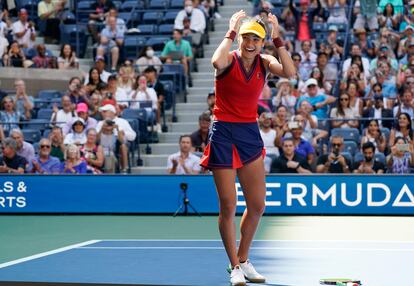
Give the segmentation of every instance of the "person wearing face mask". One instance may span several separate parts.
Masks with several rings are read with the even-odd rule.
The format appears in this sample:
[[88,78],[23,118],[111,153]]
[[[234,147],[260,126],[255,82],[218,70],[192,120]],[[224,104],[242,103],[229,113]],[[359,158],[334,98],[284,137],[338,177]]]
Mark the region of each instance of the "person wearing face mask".
[[143,73],[145,69],[149,66],[153,66],[157,71],[158,74],[161,70],[162,64],[161,60],[158,57],[154,55],[154,51],[152,47],[150,46],[145,46],[142,50],[137,61],[136,60],[136,64],[138,67],[139,73]]
[[366,142],[368,143],[364,143],[362,147],[364,158],[361,162],[356,162],[355,164],[353,173],[366,174],[380,174],[385,173],[385,167],[383,163],[379,161],[376,161],[374,157],[375,153],[375,147],[373,143],[371,142]]
[[206,27],[206,17],[203,12],[199,9],[194,7],[195,3],[194,3],[190,0],[185,0],[184,5],[184,9],[180,11],[177,15],[175,19],[174,25],[174,29],[184,30],[184,19],[186,18],[190,19],[190,28],[193,33],[199,33],[203,34]]

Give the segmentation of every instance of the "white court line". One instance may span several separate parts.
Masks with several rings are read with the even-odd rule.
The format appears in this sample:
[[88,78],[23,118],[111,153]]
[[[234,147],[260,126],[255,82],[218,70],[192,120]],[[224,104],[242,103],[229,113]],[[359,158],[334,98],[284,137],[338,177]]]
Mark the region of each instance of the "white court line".
[[[406,243],[407,244],[414,244],[414,241],[396,241],[398,240],[393,241],[371,240],[258,240],[256,239],[252,242],[282,242],[305,243],[315,242],[322,243],[334,243],[338,242],[343,243],[367,243],[402,244]],[[122,241],[129,242],[160,242],[222,242],[222,240],[216,239],[102,239],[99,241],[106,242],[124,242]]]
[[[414,249],[400,249],[370,248],[322,248],[300,247],[252,247],[249,249],[258,250],[299,250],[322,251],[366,251],[389,252],[409,252],[414,251]],[[99,247],[95,247],[81,247],[76,249],[91,250],[224,250],[224,247],[161,247],[163,246],[157,247]]]
[[99,240],[89,240],[91,241],[87,241],[80,243],[71,245],[53,250],[37,254],[19,259],[4,263],[0,264],[0,269],[3,268],[14,265],[22,263],[28,261],[36,259],[55,254],[67,251],[72,249],[79,248],[83,246],[90,245],[101,241]]

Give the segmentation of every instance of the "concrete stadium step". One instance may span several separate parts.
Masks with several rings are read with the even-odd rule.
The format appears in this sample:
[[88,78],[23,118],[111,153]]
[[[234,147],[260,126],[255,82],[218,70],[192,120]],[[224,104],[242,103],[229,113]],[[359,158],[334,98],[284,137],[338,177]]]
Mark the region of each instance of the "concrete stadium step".
[[194,87],[196,86],[187,89],[188,93],[188,94],[201,95],[205,95],[207,98],[207,96],[211,89],[211,87]]
[[207,102],[206,104],[207,97],[207,93],[205,96],[205,102],[203,103],[177,103],[176,106],[176,112],[178,116],[181,112],[185,113],[192,112],[201,112],[207,109]]
[[[179,146],[178,141],[174,143],[164,143],[150,144],[152,150],[152,154],[165,155],[169,155],[173,153],[178,152],[179,148]],[[142,144],[140,145],[141,149],[141,154],[144,155],[145,155],[145,151],[146,145],[144,144]]]
[[191,95],[190,97],[190,94],[187,98],[187,102],[190,103],[205,103],[206,101],[206,97],[208,96],[202,95]]
[[[201,113],[202,112],[181,112],[177,115],[179,123],[180,122],[188,122],[192,121],[193,122],[197,122],[198,120],[198,118]],[[206,106],[206,108],[205,111],[207,108]]]
[[131,168],[131,173],[133,174],[148,175],[167,174],[167,172],[166,163],[164,167],[135,167]]
[[170,123],[168,124],[169,132],[189,133],[191,133],[198,129],[198,125],[197,121],[192,121],[194,122],[180,122]]
[[211,89],[214,87],[214,77],[210,77],[212,78],[202,79],[193,79],[193,86],[196,87],[207,87]]
[[161,133],[159,134],[159,138],[160,142],[165,143],[173,143],[178,144],[179,141],[179,137],[184,134],[186,134],[187,133],[175,132],[169,132],[165,133]]
[[198,67],[198,71],[204,73],[212,73],[212,74],[214,73],[214,69],[212,65],[202,65]]
[[198,72],[196,73],[192,73],[193,82],[197,80],[214,80],[214,74],[209,72]]
[[[141,155],[141,159],[143,160],[143,164],[144,166],[153,167],[160,167],[165,166],[166,169],[168,156],[171,154],[152,154],[150,155]],[[175,151],[176,152],[179,150]]]

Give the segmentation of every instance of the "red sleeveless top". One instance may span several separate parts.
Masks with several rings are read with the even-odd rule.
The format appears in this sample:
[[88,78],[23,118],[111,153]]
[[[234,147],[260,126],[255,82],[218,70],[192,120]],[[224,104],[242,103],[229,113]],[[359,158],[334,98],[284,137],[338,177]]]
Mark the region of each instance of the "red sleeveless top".
[[229,122],[256,122],[257,117],[258,101],[263,89],[266,79],[266,71],[261,56],[257,55],[253,63],[250,73],[248,75],[245,70],[240,57],[236,51],[234,51],[232,62],[223,73],[216,77],[215,82],[216,103],[213,112],[215,120]]

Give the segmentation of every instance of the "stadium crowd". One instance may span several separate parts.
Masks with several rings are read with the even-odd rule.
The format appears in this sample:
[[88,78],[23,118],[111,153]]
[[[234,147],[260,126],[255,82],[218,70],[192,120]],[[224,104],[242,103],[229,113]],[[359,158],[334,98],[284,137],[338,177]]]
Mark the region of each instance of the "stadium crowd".
[[[253,13],[267,27],[267,13],[273,11],[278,16],[286,46],[297,68],[297,76],[288,79],[269,78],[258,107],[258,121],[266,150],[265,167],[268,173],[410,173],[414,164],[414,137],[412,125],[414,114],[414,1],[405,3],[401,0],[325,0],[273,1],[253,0]],[[151,137],[162,129],[162,121],[171,87],[167,87],[160,79],[168,65],[181,64],[183,81],[191,86],[191,74],[196,68],[196,58],[203,56],[203,45],[207,42],[210,23],[218,16],[218,5],[212,0],[181,1],[182,6],[175,15],[169,28],[171,38],[161,43],[143,44],[130,53],[127,48],[129,39],[141,33],[145,25],[129,25],[133,20],[120,17],[127,5],[108,0],[88,1],[88,13],[85,26],[94,46],[94,65],[83,78],[75,76],[69,80],[67,90],[55,96],[34,97],[27,94],[24,80],[15,80],[15,91],[1,94],[0,121],[0,138],[2,142],[2,158],[0,162],[0,172],[51,174],[58,173],[81,174],[85,173],[128,172],[144,131]],[[0,56],[2,66],[22,68],[79,69],[78,47],[64,41],[63,26],[72,23],[80,6],[72,1],[58,1],[46,0],[38,2],[35,15],[17,1],[3,0],[0,27]],[[199,129],[180,137],[177,152],[168,158],[167,171],[174,174],[195,174],[209,172],[200,168],[197,162],[207,143],[209,127],[215,98],[213,92],[207,95],[206,110],[199,116]],[[37,35],[44,36],[46,43],[61,44],[60,56],[56,57],[42,44],[35,45]],[[279,56],[269,38],[262,49],[264,53]],[[143,112],[145,127],[139,127],[137,112]],[[182,77],[174,77],[174,87]]]

